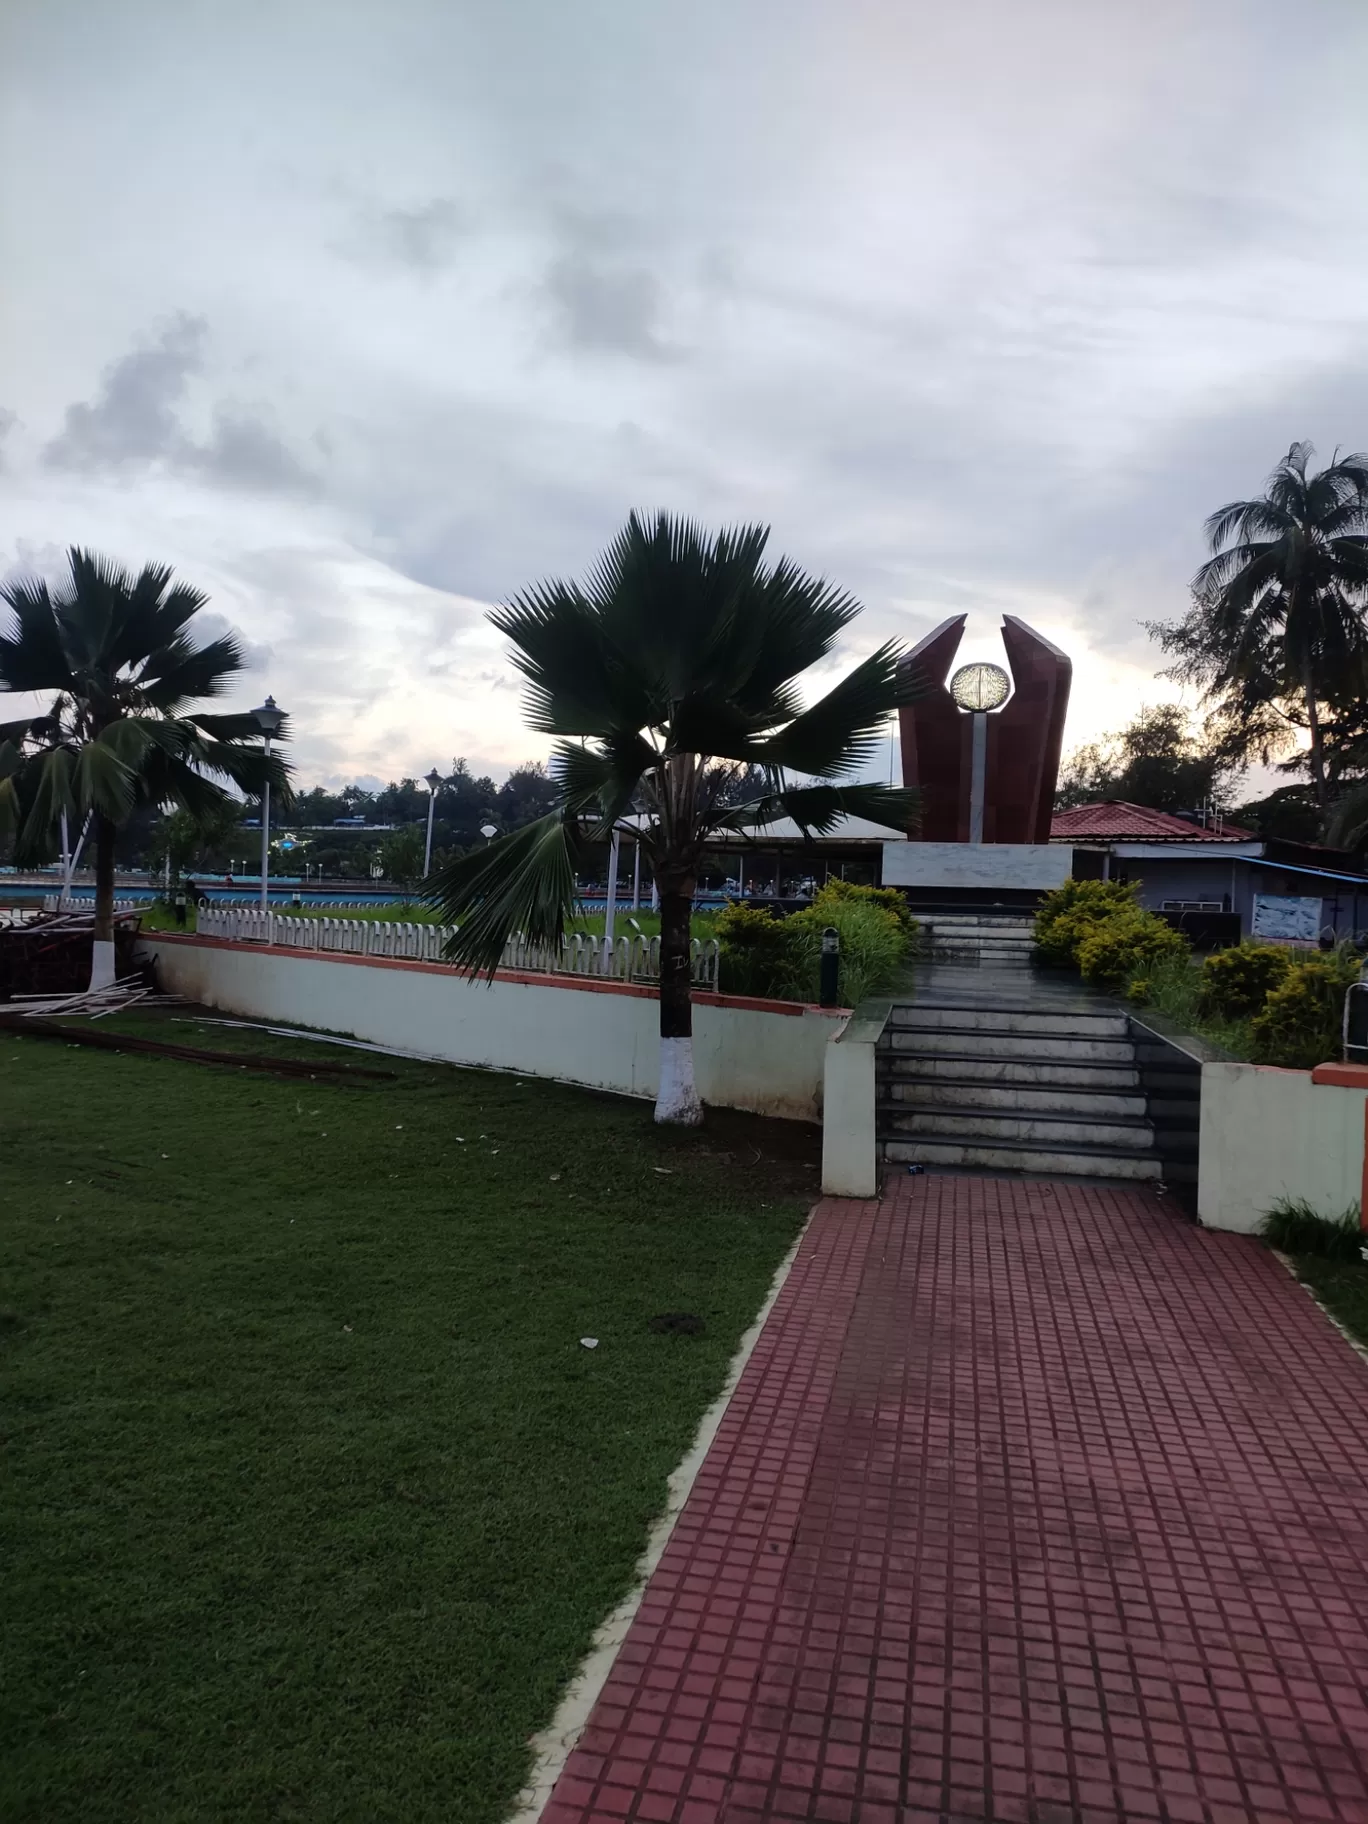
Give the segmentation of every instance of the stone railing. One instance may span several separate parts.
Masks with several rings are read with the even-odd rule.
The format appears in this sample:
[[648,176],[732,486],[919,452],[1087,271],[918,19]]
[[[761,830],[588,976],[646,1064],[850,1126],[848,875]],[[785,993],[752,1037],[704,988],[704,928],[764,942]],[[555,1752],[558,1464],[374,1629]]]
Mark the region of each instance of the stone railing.
[[[197,923],[198,935],[228,942],[260,942],[299,950],[443,963],[445,945],[454,928],[427,923],[282,915],[269,910],[201,907]],[[500,965],[504,970],[597,977],[628,981],[658,981],[660,964],[660,939],[637,934],[617,937],[610,947],[603,939],[581,934],[568,936],[558,948],[530,943],[519,936],[509,940]],[[691,942],[693,986],[716,990],[719,947],[715,939],[705,943],[696,939]]]

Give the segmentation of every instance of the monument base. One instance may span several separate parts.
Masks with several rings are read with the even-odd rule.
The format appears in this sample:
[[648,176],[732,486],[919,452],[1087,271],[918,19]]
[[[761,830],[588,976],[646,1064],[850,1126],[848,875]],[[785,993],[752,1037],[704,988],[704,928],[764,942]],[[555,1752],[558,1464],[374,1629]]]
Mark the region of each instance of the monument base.
[[1057,844],[974,844],[958,842],[895,841],[884,844],[882,878],[884,886],[941,892],[948,890],[968,894],[986,892],[1037,894],[1057,888],[1073,875],[1074,852],[1070,846]]

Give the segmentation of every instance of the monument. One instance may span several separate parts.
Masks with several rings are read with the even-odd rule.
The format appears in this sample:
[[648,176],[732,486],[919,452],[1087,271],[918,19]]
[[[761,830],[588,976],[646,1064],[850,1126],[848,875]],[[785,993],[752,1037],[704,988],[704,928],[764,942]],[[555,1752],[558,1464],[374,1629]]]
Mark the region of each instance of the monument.
[[1067,878],[1070,851],[1048,846],[1071,678],[1069,658],[1014,615],[1003,616],[1002,637],[1009,669],[990,663],[971,663],[950,674],[968,617],[960,614],[942,623],[913,649],[903,664],[919,676],[922,693],[900,711],[903,783],[922,792],[922,819],[918,834],[907,843],[885,845],[884,880],[889,885],[1040,890]]

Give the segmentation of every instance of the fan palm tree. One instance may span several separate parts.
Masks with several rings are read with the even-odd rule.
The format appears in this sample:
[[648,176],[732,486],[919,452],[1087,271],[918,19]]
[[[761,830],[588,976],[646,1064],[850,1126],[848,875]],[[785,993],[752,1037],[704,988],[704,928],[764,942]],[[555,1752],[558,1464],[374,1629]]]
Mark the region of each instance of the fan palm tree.
[[274,789],[288,796],[288,769],[278,756],[263,754],[260,728],[251,713],[209,715],[194,707],[196,699],[217,697],[244,663],[241,648],[230,635],[196,645],[189,625],[208,597],[152,563],[135,575],[87,550],[71,548],[65,581],[54,587],[40,579],[19,579],[0,589],[14,619],[0,637],[0,690],[48,698],[47,712],[0,724],[0,825],[16,830],[18,859],[49,859],[61,817],[93,823],[96,890],[92,986],[112,974],[115,843],[118,829],[138,806],[179,807],[193,816],[209,816],[231,801],[220,780],[257,795],[268,779]]
[[[538,942],[559,943],[577,901],[576,878],[588,848],[624,826],[639,837],[657,886],[661,907],[660,1070],[656,1120],[691,1124],[702,1118],[692,1067],[690,920],[697,873],[710,840],[785,816],[820,834],[849,813],[909,833],[919,812],[915,791],[844,782],[872,756],[885,735],[889,713],[913,695],[898,646],[883,644],[810,708],[802,709],[795,680],[826,655],[859,610],[853,598],[786,560],[763,564],[768,528],[750,525],[709,537],[694,523],[662,514],[645,522],[634,513],[582,584],[554,579],[532,587],[492,614],[526,680],[528,721],[558,739],[551,762],[559,799],[553,812],[438,871],[429,898],[457,927],[447,953],[474,973],[495,971],[507,941],[517,931]],[[762,768],[763,790],[739,804],[729,788],[752,767]],[[792,784],[792,774],[818,783]]]
[[[1229,503],[1210,516],[1204,527],[1212,555],[1192,581],[1198,625],[1184,636],[1201,657],[1209,687],[1255,717],[1273,701],[1299,698],[1309,739],[1308,762],[1317,803],[1323,814],[1329,803],[1323,706],[1351,689],[1360,693],[1368,673],[1368,630],[1363,609],[1368,598],[1368,453],[1338,458],[1316,473],[1307,473],[1313,446],[1294,442],[1257,499]],[[1171,643],[1182,651],[1182,637]]]

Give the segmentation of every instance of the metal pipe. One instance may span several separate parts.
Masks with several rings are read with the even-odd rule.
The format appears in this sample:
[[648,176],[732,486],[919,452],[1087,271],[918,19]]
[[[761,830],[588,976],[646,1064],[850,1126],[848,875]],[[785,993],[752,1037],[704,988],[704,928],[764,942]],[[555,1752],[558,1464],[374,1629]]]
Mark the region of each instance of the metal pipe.
[[983,840],[984,813],[986,788],[986,754],[988,717],[986,712],[977,711],[972,714],[970,811],[969,818],[969,843],[981,844]]

